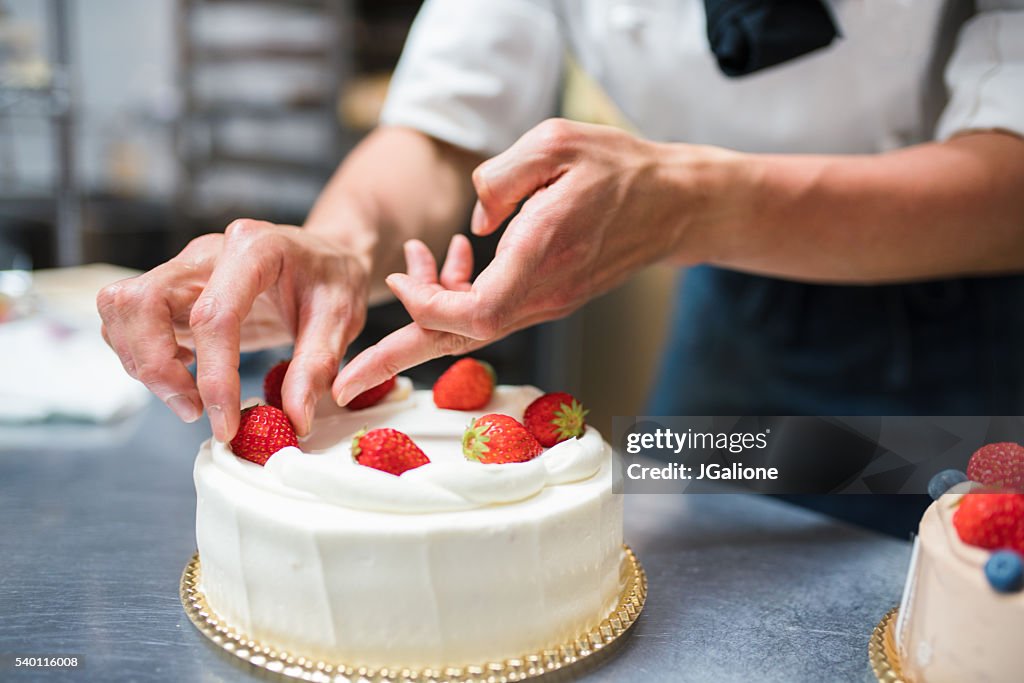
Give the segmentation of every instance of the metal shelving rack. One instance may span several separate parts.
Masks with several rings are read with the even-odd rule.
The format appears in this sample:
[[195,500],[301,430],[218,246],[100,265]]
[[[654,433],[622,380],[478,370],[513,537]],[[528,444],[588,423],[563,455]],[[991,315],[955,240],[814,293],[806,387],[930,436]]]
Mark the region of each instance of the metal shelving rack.
[[[355,138],[338,123],[337,104],[341,92],[353,72],[352,54],[350,49],[353,17],[350,0],[179,0],[177,9],[176,40],[178,51],[178,81],[182,102],[182,109],[176,131],[176,150],[182,172],[176,204],[183,210],[203,213],[198,189],[210,171],[228,166],[255,172],[265,172],[308,178],[322,178],[329,174],[346,148],[353,144]],[[220,65],[253,63],[270,64],[287,62],[311,65],[321,69],[326,86],[322,92],[289,101],[266,103],[218,102],[204,97],[197,86],[197,78],[203,70]],[[214,6],[230,6],[237,12],[270,7],[284,11],[309,13],[330,26],[329,39],[319,44],[282,42],[266,44],[221,45],[206,43],[196,35],[195,25],[204,11]],[[322,125],[329,140],[318,159],[300,159],[290,156],[239,151],[223,140],[223,130],[228,123],[242,120],[259,124],[271,124],[300,116]]]
[[75,143],[76,110],[75,84],[70,33],[70,13],[69,0],[49,0],[46,9],[50,77],[47,82],[26,84],[5,82],[0,84],[0,118],[41,118],[49,121],[54,141],[54,168],[53,199],[55,219],[56,264],[60,266],[79,265],[83,258],[80,192],[76,170]]

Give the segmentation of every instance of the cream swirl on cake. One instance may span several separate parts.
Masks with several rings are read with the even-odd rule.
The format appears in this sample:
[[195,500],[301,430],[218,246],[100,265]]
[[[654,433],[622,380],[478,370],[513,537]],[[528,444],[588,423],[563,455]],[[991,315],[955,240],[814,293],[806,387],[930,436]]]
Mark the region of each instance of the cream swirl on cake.
[[[262,467],[235,457],[227,444],[210,440],[203,448],[200,458],[207,454],[215,465],[231,475],[279,494],[379,512],[416,513],[464,510],[486,505],[511,503],[534,496],[546,487],[584,480],[598,472],[609,448],[595,430],[589,427],[582,437],[563,441],[529,462],[485,466],[465,459],[460,451],[461,436],[468,423],[467,412],[434,408],[430,391],[413,391],[410,380],[400,377],[395,389],[385,402],[361,411],[349,411],[325,402],[320,405],[315,432],[300,447],[281,449]],[[410,435],[432,462],[397,476],[354,463],[351,454],[351,439],[361,428],[388,426]],[[498,386],[486,410],[521,417],[527,405],[542,394],[537,388],[525,386]]]

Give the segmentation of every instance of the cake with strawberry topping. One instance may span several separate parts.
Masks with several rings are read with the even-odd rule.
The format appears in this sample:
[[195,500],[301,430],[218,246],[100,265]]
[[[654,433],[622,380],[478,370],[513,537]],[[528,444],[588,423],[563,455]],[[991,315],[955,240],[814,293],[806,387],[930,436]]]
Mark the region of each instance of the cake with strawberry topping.
[[[291,442],[280,422],[285,413],[270,406],[248,407],[238,436],[229,445],[211,439],[201,447],[193,470],[198,500],[196,524],[203,594],[216,616],[264,645],[308,658],[366,666],[415,669],[472,665],[518,657],[570,640],[598,624],[614,608],[622,586],[622,500],[612,493],[611,449],[596,430],[585,425],[578,401],[558,398],[557,413],[563,403],[580,413],[577,424],[542,429],[546,440],[557,430],[556,442],[542,444],[524,422],[529,407],[546,396],[531,386],[495,386],[492,370],[471,358],[454,363],[433,391],[414,391],[409,380],[400,377],[371,399],[343,408],[321,401],[309,436]],[[267,395],[279,398],[282,370],[275,370]]]
[[921,520],[896,625],[895,638],[905,678],[915,683],[939,683],[969,681],[1006,681],[1021,680],[1021,637],[1024,627],[1024,447],[1008,442],[981,447],[972,457],[965,473],[949,469],[936,475],[928,487],[934,501]]

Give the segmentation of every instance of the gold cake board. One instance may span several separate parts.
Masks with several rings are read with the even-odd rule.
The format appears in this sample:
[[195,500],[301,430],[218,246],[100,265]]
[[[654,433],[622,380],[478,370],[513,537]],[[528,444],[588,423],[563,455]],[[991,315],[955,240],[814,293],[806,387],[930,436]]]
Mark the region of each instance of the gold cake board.
[[200,632],[223,651],[259,670],[294,679],[322,683],[466,683],[482,681],[497,683],[542,679],[546,682],[569,677],[599,665],[625,641],[624,637],[638,618],[644,606],[647,592],[647,579],[642,567],[630,548],[624,545],[623,587],[616,606],[596,627],[574,639],[541,651],[502,661],[439,669],[373,668],[350,663],[320,661],[297,653],[282,652],[255,641],[219,618],[208,606],[203,593],[199,590],[201,567],[199,555],[194,555],[183,572],[180,584],[180,597],[187,615]]
[[886,614],[874,629],[869,641],[868,647],[869,659],[875,675],[881,683],[911,683],[903,676],[902,665],[896,643],[896,624],[898,616],[898,607],[894,607]]

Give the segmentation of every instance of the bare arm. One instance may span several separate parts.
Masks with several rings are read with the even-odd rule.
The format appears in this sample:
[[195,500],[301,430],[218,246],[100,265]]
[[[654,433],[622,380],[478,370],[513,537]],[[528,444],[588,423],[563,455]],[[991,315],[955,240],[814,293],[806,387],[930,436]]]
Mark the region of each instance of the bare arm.
[[470,178],[472,170],[484,158],[429,137],[418,131],[397,127],[382,127],[373,132],[352,151],[325,187],[306,220],[305,229],[330,238],[354,253],[361,255],[367,268],[372,271],[371,301],[392,297],[383,280],[386,275],[404,269],[401,246],[409,239],[418,238],[427,243],[438,254],[450,238],[464,223],[473,194]]
[[851,156],[780,156],[738,155],[720,179],[734,184],[737,204],[743,208],[729,221],[707,230],[707,260],[726,266],[784,277],[815,281],[869,283],[1024,270],[1024,140],[1007,133],[980,132],[879,155]]

